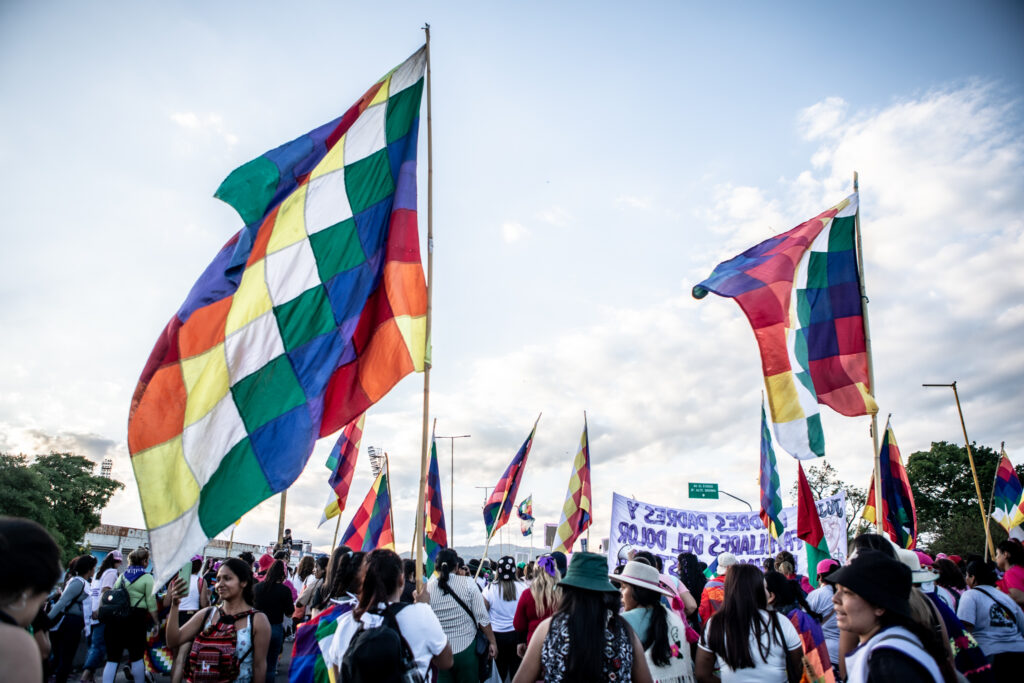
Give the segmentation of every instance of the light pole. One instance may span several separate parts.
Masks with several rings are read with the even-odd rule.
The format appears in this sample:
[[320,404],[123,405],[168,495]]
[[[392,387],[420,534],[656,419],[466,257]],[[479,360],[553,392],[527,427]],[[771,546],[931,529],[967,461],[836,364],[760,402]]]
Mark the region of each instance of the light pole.
[[461,438],[469,438],[472,436],[466,433],[465,435],[447,436],[435,436],[434,439],[449,439],[451,444],[451,463],[450,496],[450,503],[449,526],[450,532],[448,535],[448,543],[449,547],[454,547],[454,440]]
[[995,553],[983,502],[979,483],[972,452],[957,391],[957,381],[946,384],[923,384],[922,387],[941,387],[952,388],[957,406],[974,483],[978,500],[979,508],[981,512],[987,545],[987,549],[993,557]]

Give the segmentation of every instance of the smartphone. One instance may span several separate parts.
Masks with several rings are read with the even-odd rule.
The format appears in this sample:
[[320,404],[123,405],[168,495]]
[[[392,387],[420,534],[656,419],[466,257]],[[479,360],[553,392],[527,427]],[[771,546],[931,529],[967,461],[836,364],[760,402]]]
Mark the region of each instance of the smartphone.
[[190,561],[182,566],[177,575],[177,577],[185,591],[186,595],[190,591],[189,582],[191,575],[192,562]]

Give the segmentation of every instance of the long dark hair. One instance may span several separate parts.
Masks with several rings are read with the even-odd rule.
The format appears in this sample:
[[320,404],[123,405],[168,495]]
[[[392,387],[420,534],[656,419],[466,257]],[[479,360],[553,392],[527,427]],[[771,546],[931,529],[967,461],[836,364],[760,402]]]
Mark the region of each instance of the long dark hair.
[[961,591],[966,590],[967,586],[963,574],[957,565],[951,560],[944,558],[939,558],[933,564],[933,569],[938,570],[937,584],[946,588]]
[[695,597],[699,598],[706,583],[706,579],[699,567],[699,559],[695,554],[687,552],[678,555],[677,574],[690,593]]
[[405,582],[402,560],[395,552],[387,549],[376,549],[367,554],[362,565],[361,577],[362,579],[358,605],[354,610],[354,615],[357,619],[380,603],[387,603],[394,591]]
[[772,571],[763,575],[767,590],[775,596],[774,608],[781,613],[788,608],[796,606],[809,615],[816,621],[820,623],[823,616],[812,610],[806,600],[796,581],[788,579],[783,573]]
[[305,555],[300,560],[296,572],[300,580],[304,581],[309,575],[313,574],[315,563],[315,558],[311,555]]
[[115,559],[113,552],[109,552],[105,557],[96,573],[101,576],[106,570],[110,569],[115,568],[116,563],[120,562],[120,560]]
[[1015,566],[1024,565],[1024,546],[1017,542],[1009,539],[998,543],[997,550],[1004,552],[1007,556],[1008,561],[1011,566]]
[[347,593],[358,594],[360,589],[360,573],[366,553],[361,551],[353,552],[343,546],[336,550],[328,567],[328,574],[325,584],[328,588],[328,598],[340,598]]
[[452,572],[456,571],[459,566],[459,558],[456,551],[450,548],[444,548],[439,552],[435,562],[438,573],[438,584],[445,588],[449,588],[449,578]]
[[244,584],[242,588],[242,596],[245,603],[251,606],[254,601],[253,588],[253,574],[251,566],[242,559],[232,557],[223,561],[220,567],[225,567],[235,575],[241,584]]
[[263,582],[269,585],[283,582],[285,578],[285,568],[284,563],[280,560],[275,560],[269,568],[264,578]]
[[73,575],[82,577],[97,565],[97,559],[92,555],[83,555],[76,558],[74,564]]
[[606,641],[605,629],[611,632],[613,643],[623,636],[631,637],[632,630],[618,614],[620,598],[618,594],[593,591],[575,588],[567,585],[557,584],[562,595],[553,619],[565,619],[567,628],[570,648],[566,662],[564,680],[594,681],[603,679],[604,649]]
[[627,584],[632,592],[633,598],[640,607],[651,609],[650,620],[646,638],[642,643],[645,651],[651,650],[651,660],[658,666],[666,666],[670,663],[672,654],[670,647],[668,632],[669,628],[667,611],[661,603],[662,594],[647,588]]
[[[706,645],[734,670],[756,667],[750,645],[752,632],[762,660],[766,661],[774,640],[784,647],[785,641],[776,612],[769,612],[769,624],[762,620],[761,611],[766,609],[767,603],[762,572],[755,565],[737,564],[728,568],[725,580],[724,599],[720,610],[711,617],[707,632]],[[762,639],[762,635],[767,632],[769,636],[767,646]]]

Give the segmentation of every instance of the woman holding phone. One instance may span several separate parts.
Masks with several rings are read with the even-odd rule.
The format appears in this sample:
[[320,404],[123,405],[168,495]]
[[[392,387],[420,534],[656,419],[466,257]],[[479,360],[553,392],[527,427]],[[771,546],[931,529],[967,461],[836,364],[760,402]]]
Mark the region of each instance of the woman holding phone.
[[[201,609],[182,626],[178,627],[178,616],[181,599],[186,592],[186,588],[177,577],[172,582],[170,590],[173,596],[167,623],[167,644],[173,651],[182,645],[217,629],[220,624],[230,622],[234,624],[236,640],[235,649],[239,664],[238,674],[233,680],[239,683],[265,683],[268,645],[270,640],[270,624],[265,615],[253,609],[253,576],[251,568],[243,561],[237,558],[229,558],[218,569],[216,591],[221,600],[218,606]],[[185,680],[190,682],[190,674],[186,666]]]

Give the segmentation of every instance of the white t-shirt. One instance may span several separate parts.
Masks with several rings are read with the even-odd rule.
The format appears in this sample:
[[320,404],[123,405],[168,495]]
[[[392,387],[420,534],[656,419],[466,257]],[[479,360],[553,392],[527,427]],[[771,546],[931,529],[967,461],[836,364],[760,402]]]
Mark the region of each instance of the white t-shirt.
[[98,610],[104,587],[111,590],[119,574],[116,568],[111,567],[104,571],[103,574],[93,579],[90,587],[91,603],[87,621],[92,625],[99,623],[96,619],[92,618],[92,613]]
[[[398,614],[396,618],[401,634],[408,644],[416,661],[419,672],[426,679],[432,658],[443,651],[448,642],[439,622],[428,604],[416,603],[403,608]],[[348,612],[338,619],[335,633],[325,654],[325,662],[328,666],[340,668],[345,653],[360,623],[355,620],[354,612]],[[368,613],[363,615],[361,620],[369,626],[378,627],[383,621],[382,617]]]
[[992,586],[984,586],[980,588],[970,589],[962,594],[956,614],[961,621],[973,624],[972,634],[984,653],[989,656],[1005,652],[1024,652],[1024,614],[1019,606],[1008,596]]
[[[761,609],[760,614],[765,627],[762,631],[761,641],[762,645],[769,645],[767,661],[763,659],[752,628],[750,632],[750,651],[756,667],[733,670],[728,666],[721,656],[717,656],[717,665],[720,669],[721,683],[776,683],[787,680],[786,658],[788,651],[801,648],[800,637],[792,623],[785,615],[776,614],[783,638],[782,645],[774,638],[775,631],[771,626],[771,615],[766,611]],[[705,644],[709,632],[710,620],[704,631],[704,638],[698,645],[703,651],[712,652]]]
[[526,585],[514,581],[515,591],[515,599],[511,601],[504,601],[502,597],[502,586],[497,582],[489,585],[482,594],[489,606],[489,612],[492,628],[494,632],[506,633],[514,630],[513,621],[519,598],[526,589]]
[[200,610],[201,586],[202,579],[200,574],[191,574],[189,580],[189,593],[180,599],[179,610],[184,612],[191,611],[196,611]]

